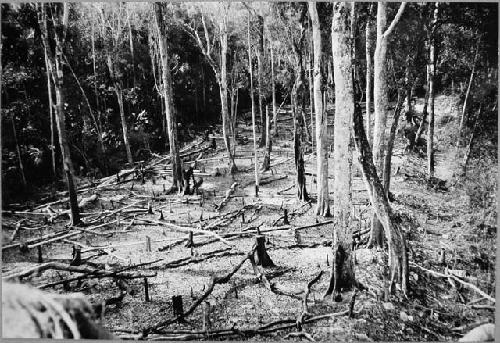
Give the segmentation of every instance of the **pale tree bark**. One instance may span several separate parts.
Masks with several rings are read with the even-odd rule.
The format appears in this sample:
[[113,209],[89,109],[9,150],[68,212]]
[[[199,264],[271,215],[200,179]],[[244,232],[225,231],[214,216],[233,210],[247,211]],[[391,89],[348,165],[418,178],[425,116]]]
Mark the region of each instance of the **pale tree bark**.
[[227,14],[230,4],[224,4],[223,15],[219,23],[221,51],[220,80],[219,84],[222,112],[223,132],[224,140],[228,154],[230,167],[230,173],[233,174],[238,170],[235,163],[233,150],[231,144],[231,140],[230,136],[231,132],[231,121],[229,116],[227,96],[228,92],[227,79],[227,63],[228,41],[228,27],[227,29],[228,19]]
[[373,72],[372,41],[372,19],[374,4],[371,2],[370,7],[368,17],[367,17],[365,38],[366,66],[366,87],[365,91],[366,95],[366,131],[369,145],[372,141],[372,106],[372,84]]
[[[73,168],[68,140],[67,141],[65,122],[64,100],[63,53],[66,37],[66,32],[69,15],[69,2],[62,4],[40,4],[38,18],[39,23],[42,33],[42,40],[47,56],[49,71],[54,80],[56,100],[56,122],[58,131],[59,143],[61,151],[63,163],[63,169],[68,189],[70,204],[71,225],[75,226],[81,223],[76,190],[74,185]],[[51,14],[54,25],[50,31],[55,42],[55,53],[52,52],[49,43],[49,30],[47,20],[47,6],[51,6]],[[54,16],[56,15],[61,16],[58,21]],[[60,9],[54,6],[62,6],[62,14]]]
[[270,119],[268,111],[268,106],[265,107],[266,121],[266,144],[263,162],[261,167],[262,171],[266,171],[270,169],[270,157],[272,149],[272,143],[270,133]]
[[390,130],[387,147],[387,151],[384,162],[384,171],[383,184],[386,196],[387,198],[389,195],[390,183],[392,164],[392,155],[395,139],[396,133],[398,126],[400,115],[401,114],[404,100],[404,96],[402,92],[398,92],[398,98],[396,107],[394,111],[394,118]]
[[254,165],[255,187],[255,196],[258,197],[259,189],[259,182],[258,159],[257,143],[256,128],[256,116],[254,95],[253,76],[252,56],[251,51],[250,28],[250,16],[248,16],[248,29],[247,33],[248,47],[248,66],[250,81],[250,92],[251,102],[252,124],[253,137],[254,159]]
[[460,143],[463,133],[463,131],[467,117],[467,112],[466,112],[471,90],[475,74],[480,44],[481,39],[478,39],[476,47],[476,49],[472,66],[471,74],[469,80],[462,109],[462,110],[459,129],[459,139],[457,140],[457,144],[461,144]]
[[273,121],[273,130],[275,137],[278,133],[277,120],[276,91],[275,84],[274,63],[274,50],[272,46],[272,44],[270,44],[271,68],[271,72],[272,94],[272,99]]
[[[303,55],[302,51],[304,43],[305,34],[305,30],[302,25],[301,28],[300,35],[297,40],[292,42],[295,55],[295,64],[294,68],[295,80],[291,94],[292,110],[294,126],[294,155],[296,171],[296,180],[297,196],[300,201],[308,201],[309,197],[306,188],[305,167],[303,147],[304,130],[306,137],[308,132],[306,125],[304,110],[305,110],[305,101],[306,97],[305,80],[303,61]],[[299,108],[299,97],[300,95],[301,108]],[[299,115],[298,111],[302,112]]]
[[[220,49],[220,57],[217,63],[214,59],[213,54],[215,39],[210,40],[206,19],[204,13],[201,13],[201,19],[204,35],[204,40],[203,42],[198,32],[198,27],[194,27],[184,23],[183,27],[190,36],[194,39],[208,63],[211,67],[215,75],[219,88],[219,92],[221,103],[223,137],[227,153],[228,153],[230,174],[237,172],[231,140],[231,122],[229,114],[227,95],[228,95],[227,72],[228,33],[228,11],[231,3],[222,3],[220,8],[222,13],[218,14],[218,25]],[[205,105],[206,100],[205,89],[205,80],[204,73],[202,73],[203,83],[203,100]]]
[[266,142],[266,122],[265,113],[263,107],[263,64],[262,62],[264,50],[264,17],[260,15],[257,15],[258,23],[258,33],[259,41],[256,55],[257,59],[258,79],[258,91],[259,109],[259,113],[261,121],[261,133],[262,131],[259,147],[264,147]]
[[430,56],[429,73],[430,73],[429,88],[430,106],[429,121],[427,139],[427,173],[429,178],[434,177],[434,123],[435,115],[434,111],[435,89],[434,81],[435,77],[436,59],[436,27],[438,18],[439,8],[439,3],[436,1],[433,17],[430,51]]
[[316,120],[316,135],[317,169],[317,191],[318,197],[317,201],[316,214],[323,216],[330,216],[329,199],[328,174],[328,164],[327,133],[327,118],[326,111],[323,107],[322,94],[321,90],[322,84],[321,66],[322,48],[321,34],[319,18],[315,2],[308,2],[309,14],[311,18],[313,34],[314,62],[314,83],[313,88],[314,105]]
[[329,288],[326,295],[331,294],[336,302],[340,300],[340,291],[351,287],[355,282],[353,256],[352,251],[352,221],[351,217],[352,197],[352,181],[351,177],[352,171],[351,129],[355,103],[353,75],[354,69],[352,58],[351,25],[353,6],[345,2],[335,2],[334,5],[331,31],[332,51],[334,65],[335,105],[333,169],[334,184],[333,205],[334,228],[333,237],[333,252],[332,273]]
[[314,140],[315,133],[314,120],[314,113],[315,115],[314,106],[314,96],[313,73],[313,59],[311,56],[311,52],[310,52],[307,59],[306,63],[307,67],[307,73],[309,89],[309,97],[310,119],[311,140],[312,150],[313,152],[314,150],[314,145],[315,147]]
[[[110,43],[106,45],[105,51],[106,55],[106,62],[118,104],[122,129],[122,134],[128,163],[132,165],[133,163],[133,158],[129,141],[128,131],[124,106],[122,80],[118,78],[115,61],[118,57],[115,51],[112,51],[118,46],[119,41],[122,37],[122,19],[118,17],[116,23],[106,19],[104,10],[102,8],[100,13],[101,17],[101,22],[103,33],[103,37],[105,37],[104,31],[106,27],[111,29],[110,36]],[[124,5],[119,4],[119,11],[121,11]]]
[[419,126],[416,133],[414,144],[417,145],[425,129],[427,122],[428,114],[429,92],[430,88],[429,81],[429,69],[427,64],[426,69],[426,91],[424,99],[423,109],[422,114],[422,118],[419,124]]
[[354,112],[354,139],[355,145],[358,155],[360,165],[362,169],[363,178],[373,209],[381,221],[389,247],[389,260],[390,276],[389,291],[393,292],[395,283],[399,283],[402,292],[407,295],[408,286],[409,268],[408,255],[406,241],[401,229],[395,221],[388,200],[374,164],[372,154],[363,125],[362,111],[360,106],[356,104]]
[[178,136],[175,112],[173,103],[172,80],[169,63],[168,54],[167,29],[165,21],[166,11],[166,3],[155,2],[154,5],[156,22],[158,33],[158,43],[162,74],[162,96],[164,101],[165,115],[167,126],[169,140],[170,154],[170,159],[172,166],[172,188],[176,188],[180,192],[183,188],[182,168],[177,137]]
[[[382,2],[378,2],[377,15],[377,38],[374,59],[374,113],[375,119],[373,137],[373,161],[382,179],[384,172],[384,161],[387,141],[385,132],[387,123],[387,116],[389,105],[388,97],[387,62],[387,52],[389,37],[404,11],[406,5],[405,1],[401,4],[397,13],[391,24],[387,28],[387,3]],[[375,211],[372,216],[372,228],[369,246],[375,245],[378,246],[383,246],[382,235],[382,228]]]
[[298,86],[300,81],[297,80],[301,76],[296,76],[296,81],[292,89],[291,95],[293,123],[294,123],[293,131],[294,135],[294,157],[296,172],[296,180],[297,196],[300,201],[308,201],[309,197],[306,189],[305,166],[302,143],[303,136],[303,132],[305,129],[305,124],[302,117],[296,112],[300,110],[298,107],[298,93],[303,91],[303,86]]

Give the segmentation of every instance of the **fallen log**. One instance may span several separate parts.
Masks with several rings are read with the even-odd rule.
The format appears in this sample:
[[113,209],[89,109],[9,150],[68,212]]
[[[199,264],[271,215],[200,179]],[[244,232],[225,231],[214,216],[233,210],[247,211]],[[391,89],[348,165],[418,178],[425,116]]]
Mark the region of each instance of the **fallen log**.
[[423,271],[433,276],[437,277],[446,278],[450,278],[458,282],[464,286],[476,292],[485,298],[494,303],[495,303],[495,298],[492,297],[474,285],[465,281],[451,273],[445,274],[432,270],[422,267],[412,262],[410,262],[410,266],[418,268]]
[[224,198],[220,204],[216,205],[216,209],[219,211],[227,204],[231,196],[235,191],[235,190],[238,185],[237,181],[236,183],[235,181],[231,186],[229,190],[226,191],[226,194]]
[[211,280],[209,285],[205,291],[184,313],[181,318],[178,316],[158,323],[152,327],[143,330],[143,336],[147,336],[148,333],[156,332],[160,329],[181,319],[185,318],[191,314],[212,292],[216,284],[223,284],[227,283],[230,279],[243,265],[248,259],[252,258],[256,248],[256,246],[253,246],[250,252],[246,253],[245,257],[228,273],[222,276],[213,276]]

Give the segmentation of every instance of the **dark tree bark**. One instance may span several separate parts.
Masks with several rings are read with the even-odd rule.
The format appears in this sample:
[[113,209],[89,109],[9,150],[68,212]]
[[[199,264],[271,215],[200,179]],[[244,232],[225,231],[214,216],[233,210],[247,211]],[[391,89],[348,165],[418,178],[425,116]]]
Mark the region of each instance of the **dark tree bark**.
[[394,221],[392,212],[381,181],[378,176],[376,168],[373,162],[373,158],[363,125],[362,111],[360,106],[356,103],[354,114],[354,136],[355,146],[358,153],[359,162],[362,168],[363,179],[373,208],[383,226],[385,235],[389,245],[389,256],[390,278],[389,290],[393,291],[395,282],[400,283],[402,292],[406,295],[408,288],[408,279],[409,273],[408,256],[405,238],[399,227]]
[[[42,41],[46,52],[50,75],[53,77],[55,87],[56,99],[56,122],[58,131],[59,143],[62,155],[63,163],[63,169],[66,180],[69,195],[70,205],[71,225],[75,226],[81,223],[76,190],[74,185],[73,170],[69,144],[66,134],[64,103],[64,93],[63,52],[66,39],[66,33],[69,14],[69,2],[62,4],[40,4],[38,16],[39,23],[42,33]],[[54,38],[55,52],[52,51],[49,44],[49,37]],[[49,31],[47,12],[50,12],[53,24]],[[60,20],[55,19],[55,15],[61,16]],[[50,11],[46,11],[48,6],[51,6]],[[61,24],[55,26],[57,22]]]

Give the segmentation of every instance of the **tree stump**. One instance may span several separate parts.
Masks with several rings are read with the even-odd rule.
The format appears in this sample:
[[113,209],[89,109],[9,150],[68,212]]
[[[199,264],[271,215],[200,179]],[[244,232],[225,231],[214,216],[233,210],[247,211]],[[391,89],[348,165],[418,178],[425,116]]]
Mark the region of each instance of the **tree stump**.
[[73,246],[72,256],[72,260],[70,264],[72,266],[77,266],[81,265],[81,247],[77,246]]
[[268,254],[266,250],[265,243],[265,236],[263,235],[257,235],[255,238],[257,247],[255,253],[254,252],[254,257],[256,265],[259,265],[263,267],[271,267],[275,266],[275,265]]
[[180,295],[176,296],[172,296],[172,305],[173,315],[181,319],[183,318],[184,313],[182,296]]

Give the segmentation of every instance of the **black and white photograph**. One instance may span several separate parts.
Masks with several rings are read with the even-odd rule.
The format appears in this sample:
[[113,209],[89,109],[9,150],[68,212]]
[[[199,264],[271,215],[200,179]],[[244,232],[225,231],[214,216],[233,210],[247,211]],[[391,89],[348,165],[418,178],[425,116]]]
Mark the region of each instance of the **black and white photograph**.
[[495,340],[496,279],[497,236],[499,3],[495,2],[412,2],[144,1],[0,2],[1,209],[2,339],[84,339],[152,341],[334,341],[345,342],[434,341],[479,342]]

